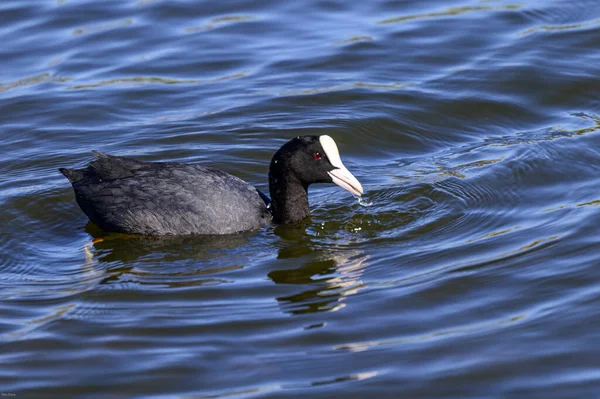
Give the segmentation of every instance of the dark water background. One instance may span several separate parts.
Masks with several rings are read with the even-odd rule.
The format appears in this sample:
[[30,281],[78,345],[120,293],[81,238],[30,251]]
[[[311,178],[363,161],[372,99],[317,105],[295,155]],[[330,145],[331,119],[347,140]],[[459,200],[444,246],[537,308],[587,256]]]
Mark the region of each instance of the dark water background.
[[[0,8],[0,393],[18,397],[159,398],[591,398],[600,396],[600,256],[598,252],[600,212],[600,2],[575,0],[425,1],[152,1],[2,0]],[[373,205],[365,208],[339,187],[324,186],[311,189],[312,219],[299,226],[219,238],[154,239],[107,235],[88,223],[58,167],[82,166],[92,158],[91,149],[143,159],[210,163],[266,189],[267,166],[273,152],[290,137],[306,134],[328,134],[335,138],[348,168],[361,180]]]

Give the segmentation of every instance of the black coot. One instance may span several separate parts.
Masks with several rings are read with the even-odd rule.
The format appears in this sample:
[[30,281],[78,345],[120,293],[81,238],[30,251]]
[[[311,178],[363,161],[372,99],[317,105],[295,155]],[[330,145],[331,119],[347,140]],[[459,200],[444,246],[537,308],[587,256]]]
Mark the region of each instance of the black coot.
[[282,224],[295,222],[310,216],[307,188],[312,183],[335,183],[356,195],[361,195],[363,191],[361,184],[343,165],[336,144],[331,137],[325,135],[297,137],[287,142],[276,152],[271,161],[269,173],[269,186],[271,200],[253,186],[236,177],[217,169],[200,165],[170,162],[145,162],[124,157],[106,155],[96,151],[97,158],[84,169],[59,169],[71,182],[79,205],[90,220],[106,231],[152,235],[226,234],[255,229],[273,222]]

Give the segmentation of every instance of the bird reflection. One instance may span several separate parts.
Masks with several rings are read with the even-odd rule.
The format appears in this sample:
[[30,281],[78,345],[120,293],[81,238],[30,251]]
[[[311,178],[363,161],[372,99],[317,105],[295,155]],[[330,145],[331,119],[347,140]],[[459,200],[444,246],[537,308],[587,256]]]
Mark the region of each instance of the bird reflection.
[[223,251],[232,250],[248,242],[249,234],[236,234],[217,236],[145,236],[114,233],[106,233],[89,221],[86,227],[86,232],[92,236],[91,246],[87,248],[88,256],[92,256],[94,261],[107,262],[113,262],[117,261],[128,263],[145,258],[151,257],[156,260],[171,261],[191,259],[200,260],[211,259],[222,255]]
[[[85,229],[94,238],[85,248],[87,265],[107,264],[101,284],[109,284],[122,281],[124,275],[129,280],[142,285],[157,285],[175,287],[198,285],[211,285],[228,282],[215,275],[220,273],[243,268],[248,254],[248,243],[253,233],[218,236],[166,236],[154,237],[105,233],[90,222]],[[334,311],[344,308],[346,299],[365,287],[361,277],[370,257],[361,250],[349,248],[349,242],[321,240],[306,231],[311,227],[309,220],[294,226],[278,226],[273,231],[279,237],[277,259],[295,264],[293,268],[268,271],[268,276],[274,283],[298,286],[297,293],[276,298],[283,312],[294,314]],[[242,247],[246,248],[239,254],[236,250]]]
[[279,250],[278,259],[288,259],[297,258],[303,261],[298,268],[271,271],[268,275],[276,284],[295,284],[302,287],[300,291],[294,294],[277,298],[283,311],[292,314],[299,314],[330,311],[336,311],[346,306],[344,300],[366,286],[361,279],[364,269],[368,263],[369,256],[360,250],[347,248],[339,244],[323,247],[314,243],[303,227],[289,228],[284,227],[275,229],[275,234],[284,240],[285,245]]
[[[240,234],[217,236],[143,236],[104,232],[90,222],[86,226],[86,231],[94,238],[84,248],[86,264],[91,265],[102,263],[109,267],[104,267],[105,275],[100,284],[109,284],[121,281],[125,275],[140,284],[158,285],[173,287],[220,284],[226,281],[215,276],[215,274],[244,268],[242,263],[221,262],[221,257],[229,255],[248,241],[249,234]],[[165,268],[166,263],[169,267]]]

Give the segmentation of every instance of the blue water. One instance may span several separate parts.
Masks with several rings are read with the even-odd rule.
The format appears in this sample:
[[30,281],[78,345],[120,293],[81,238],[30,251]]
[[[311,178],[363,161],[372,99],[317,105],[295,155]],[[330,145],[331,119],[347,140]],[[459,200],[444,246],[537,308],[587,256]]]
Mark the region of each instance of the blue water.
[[[355,2],[311,0],[301,2],[4,0],[0,5],[0,152],[0,395],[9,397],[152,398],[594,398],[600,393],[599,334],[600,279],[597,230],[600,223],[600,59],[598,49],[600,10],[596,1],[389,1]],[[75,202],[72,188],[56,168],[83,166],[92,159],[91,149],[153,161],[180,161],[218,166],[266,191],[269,158],[288,138],[326,133],[336,140],[345,164],[365,186],[367,207],[335,185],[310,187],[311,218],[295,226],[275,226],[255,232],[223,237],[148,238],[105,233],[89,222]]]

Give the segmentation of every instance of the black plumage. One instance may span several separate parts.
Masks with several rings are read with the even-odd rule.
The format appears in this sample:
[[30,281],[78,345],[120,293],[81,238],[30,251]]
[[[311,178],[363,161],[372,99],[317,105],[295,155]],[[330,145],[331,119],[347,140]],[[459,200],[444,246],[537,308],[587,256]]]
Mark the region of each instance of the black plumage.
[[311,183],[333,182],[328,172],[338,168],[331,164],[318,136],[304,136],[290,140],[274,156],[271,162],[269,176],[269,185],[272,201],[269,208],[269,198],[250,184],[221,170],[201,165],[172,162],[146,162],[124,157],[107,155],[95,151],[97,158],[84,169],[59,169],[71,182],[79,205],[90,220],[106,231],[154,235],[226,234],[255,229],[268,225],[272,220],[277,223],[290,223],[303,219],[309,215],[307,188]]

